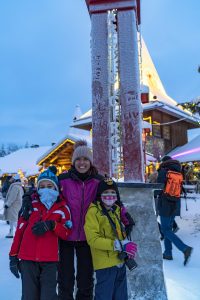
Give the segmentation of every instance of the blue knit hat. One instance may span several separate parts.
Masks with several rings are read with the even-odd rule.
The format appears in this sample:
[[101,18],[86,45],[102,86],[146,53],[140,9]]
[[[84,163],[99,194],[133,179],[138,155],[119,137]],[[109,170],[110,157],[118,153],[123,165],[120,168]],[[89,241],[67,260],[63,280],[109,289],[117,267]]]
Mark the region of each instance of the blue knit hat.
[[58,177],[56,176],[57,170],[55,166],[50,166],[48,169],[41,173],[38,177],[37,184],[37,188],[41,182],[45,180],[47,180],[53,183],[56,189],[56,190],[60,190],[59,189]]

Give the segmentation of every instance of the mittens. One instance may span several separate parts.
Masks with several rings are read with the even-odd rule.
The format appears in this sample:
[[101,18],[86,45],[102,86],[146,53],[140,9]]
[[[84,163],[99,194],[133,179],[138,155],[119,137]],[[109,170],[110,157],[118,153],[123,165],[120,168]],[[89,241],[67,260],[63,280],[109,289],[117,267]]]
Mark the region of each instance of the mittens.
[[48,231],[52,231],[55,227],[55,221],[51,220],[46,220],[48,221],[42,221],[35,223],[33,227],[32,226],[32,231],[34,235],[40,236],[44,234],[44,233]]
[[12,273],[16,278],[20,278],[20,273],[19,275],[20,271],[19,264],[19,258],[18,260],[17,256],[9,256],[10,262],[9,264],[10,270]]

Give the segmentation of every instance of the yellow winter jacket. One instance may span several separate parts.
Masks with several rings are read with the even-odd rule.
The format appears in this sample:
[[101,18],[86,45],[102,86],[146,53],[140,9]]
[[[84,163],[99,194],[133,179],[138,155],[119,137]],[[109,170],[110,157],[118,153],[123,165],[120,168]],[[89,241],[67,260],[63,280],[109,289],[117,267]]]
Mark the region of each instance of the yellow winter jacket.
[[[101,206],[99,202],[96,204],[91,204],[86,215],[85,223],[84,227],[88,244],[90,245],[92,255],[93,263],[94,270],[102,269],[110,267],[115,266],[124,262],[118,258],[119,251],[114,251],[114,241],[116,238],[107,216],[103,214]],[[123,232],[124,237],[123,238],[119,222],[115,215],[116,214],[120,220],[120,208],[115,205],[115,209],[114,213],[112,211],[108,211],[109,214],[116,226],[119,238],[121,240],[125,238],[125,232]]]

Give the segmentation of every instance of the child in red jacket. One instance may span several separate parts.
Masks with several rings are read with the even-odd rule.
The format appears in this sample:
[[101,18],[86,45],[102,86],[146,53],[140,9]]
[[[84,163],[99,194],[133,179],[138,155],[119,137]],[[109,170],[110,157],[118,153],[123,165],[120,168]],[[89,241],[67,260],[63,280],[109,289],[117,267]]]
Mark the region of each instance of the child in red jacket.
[[37,193],[32,195],[32,203],[33,209],[28,220],[26,220],[21,216],[19,219],[13,243],[9,254],[10,258],[10,270],[18,279],[21,272],[22,284],[22,300],[56,300],[57,298],[56,288],[57,280],[57,265],[59,258],[59,251],[58,244],[59,238],[65,240],[66,240],[72,228],[71,218],[69,209],[66,205],[66,202],[59,193],[58,180],[54,169],[51,167],[39,175],[37,185]]

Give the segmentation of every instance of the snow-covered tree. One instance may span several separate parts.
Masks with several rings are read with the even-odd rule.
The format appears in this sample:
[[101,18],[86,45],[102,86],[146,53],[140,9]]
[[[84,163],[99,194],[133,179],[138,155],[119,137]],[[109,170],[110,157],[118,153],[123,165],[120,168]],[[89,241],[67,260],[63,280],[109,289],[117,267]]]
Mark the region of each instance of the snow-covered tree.
[[6,154],[6,152],[4,144],[2,144],[0,150],[0,157],[4,157]]
[[190,111],[194,114],[198,114],[200,117],[200,96],[190,101],[178,104],[180,105],[185,109],[189,110]]
[[17,144],[13,143],[9,143],[7,147],[7,154],[9,154],[18,150],[19,148],[19,146]]
[[29,148],[29,144],[27,140],[24,146],[24,148]]

